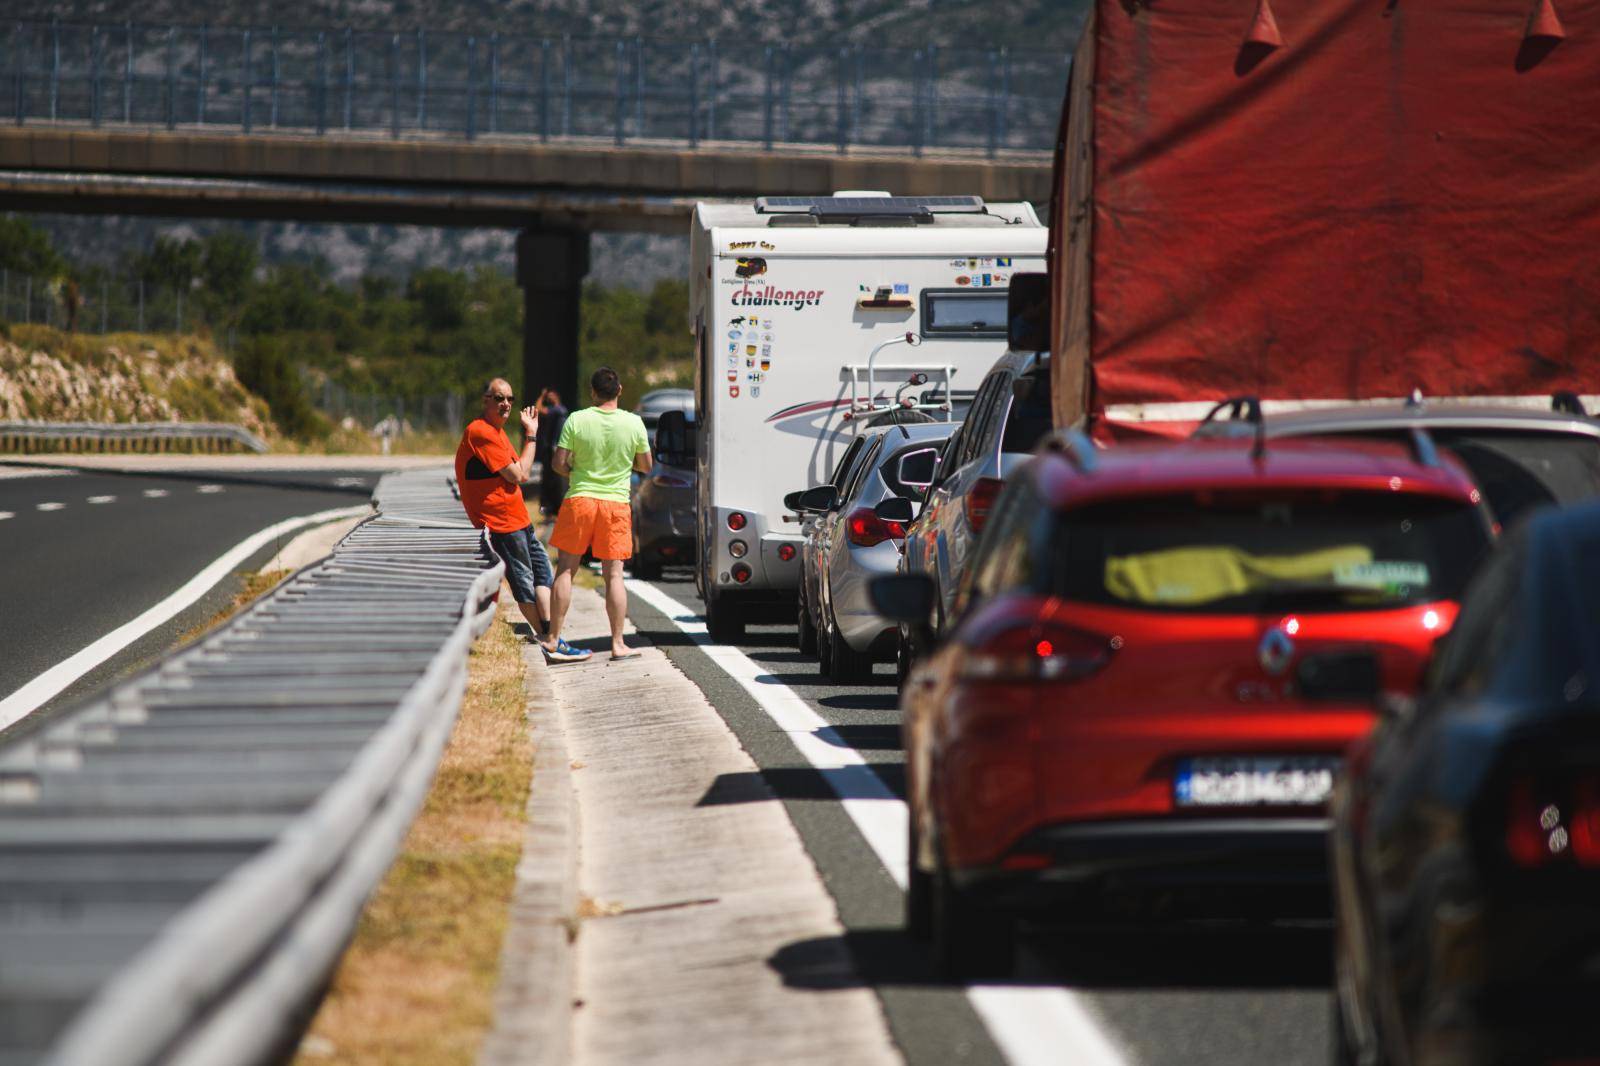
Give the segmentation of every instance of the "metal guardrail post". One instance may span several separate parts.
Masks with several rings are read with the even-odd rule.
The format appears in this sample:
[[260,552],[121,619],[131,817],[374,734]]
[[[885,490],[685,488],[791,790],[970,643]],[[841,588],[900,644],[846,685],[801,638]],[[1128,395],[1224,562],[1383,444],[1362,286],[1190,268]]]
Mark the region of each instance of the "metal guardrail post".
[[105,335],[108,331],[108,287],[106,282],[102,280],[100,288],[100,334]]
[[764,147],[770,151],[773,146],[773,118],[775,70],[773,62],[774,48],[768,44],[764,51],[764,68],[766,75],[763,105],[763,137]]
[[928,126],[925,141],[928,146],[936,146],[938,130],[938,107],[939,49],[936,44],[929,47],[929,68],[926,117]]
[[1000,49],[1001,61],[1000,95],[1001,99],[998,134],[998,141],[1002,146],[1006,143],[1008,136],[1008,123],[1010,98],[1011,63],[1008,49],[1004,46]]
[[718,111],[717,107],[720,84],[720,65],[717,39],[713,36],[708,43],[709,90],[708,97],[707,138],[713,141],[717,139],[718,127]]
[[561,136],[569,136],[571,132],[572,90],[572,52],[570,34],[563,34],[562,95],[562,119]]
[[91,125],[97,128],[101,125],[102,101],[101,102],[102,82],[103,40],[99,25],[95,24],[91,30],[91,91],[92,95],[91,110]]
[[31,324],[32,286],[32,276],[28,275],[25,279],[24,310],[24,322]]
[[125,124],[131,123],[131,108],[134,61],[134,25],[131,20],[127,20],[125,26],[126,48],[122,86],[123,108],[123,120]]
[[837,146],[839,155],[847,155],[849,124],[847,108],[848,104],[848,83],[846,59],[849,53],[847,48],[842,47],[837,51],[836,66],[837,96]]
[[859,139],[863,107],[864,69],[864,57],[862,47],[857,43],[854,47],[853,100],[851,134],[851,141]]
[[417,126],[419,130],[426,129],[427,110],[426,105],[427,83],[426,35],[424,30],[420,28],[416,31],[417,57]]
[[699,70],[700,52],[698,43],[691,45],[690,56],[689,101],[689,142],[691,149],[698,147],[699,135]]
[[987,57],[988,74],[987,83],[990,87],[989,102],[990,119],[987,140],[987,154],[990,159],[995,158],[999,141],[999,128],[1000,118],[998,85],[999,81],[999,66],[997,53],[991,49]]
[[499,93],[498,63],[499,40],[497,31],[492,31],[489,40],[489,91],[490,95],[489,114],[489,131],[492,136],[498,132],[498,115]]
[[196,117],[198,125],[205,126],[206,65],[208,36],[209,29],[208,24],[202,24],[199,31],[196,103]]
[[353,94],[355,75],[355,64],[353,46],[353,30],[347,26],[344,30],[344,49],[345,59],[344,70],[343,127],[347,131],[352,130],[353,112]]
[[25,107],[24,69],[26,61],[26,52],[22,44],[23,25],[20,21],[14,24],[13,35],[13,51],[15,55],[14,90],[14,115],[16,124],[21,127],[24,123]]
[[176,122],[176,34],[175,27],[168,26],[166,34],[166,93],[165,97],[166,115],[166,125],[169,130],[175,128]]
[[646,135],[644,107],[646,84],[644,41],[642,37],[635,35],[635,117],[634,137],[641,138]]
[[315,86],[316,108],[316,130],[318,137],[326,134],[326,111],[328,82],[327,75],[327,53],[325,32],[319,30],[316,35],[316,82]]
[[539,135],[541,142],[548,142],[550,136],[549,125],[549,97],[550,93],[549,70],[550,42],[547,37],[540,41],[540,78],[539,101]]
[[254,76],[253,72],[252,33],[247,27],[242,34],[242,58],[243,66],[242,89],[243,93],[241,109],[243,131],[247,136],[252,130],[252,104]]
[[921,79],[923,60],[923,52],[918,49],[913,58],[912,113],[912,147],[914,156],[921,157],[923,148],[923,93]]
[[138,279],[137,305],[138,309],[137,316],[137,327],[140,332],[145,331],[145,284],[143,278]]
[[275,24],[271,30],[270,107],[270,126],[276,130],[279,124],[280,82],[280,68],[279,27]]
[[624,117],[625,69],[625,45],[620,40],[615,43],[614,53],[615,57],[614,127],[614,140],[616,145],[621,146],[625,142],[623,125]]
[[50,118],[53,122],[58,119],[60,66],[60,27],[58,18],[51,18],[51,49],[52,53],[49,89],[49,110]]
[[390,115],[392,139],[398,139],[400,131],[400,42],[399,33],[391,35],[389,56],[390,90],[391,100]]
[[468,141],[475,140],[476,133],[476,37],[469,35],[466,42],[467,55],[466,60],[466,116],[465,135]]
[[779,48],[782,56],[781,91],[781,124],[779,132],[779,139],[787,144],[791,135],[792,68],[790,45],[786,42]]

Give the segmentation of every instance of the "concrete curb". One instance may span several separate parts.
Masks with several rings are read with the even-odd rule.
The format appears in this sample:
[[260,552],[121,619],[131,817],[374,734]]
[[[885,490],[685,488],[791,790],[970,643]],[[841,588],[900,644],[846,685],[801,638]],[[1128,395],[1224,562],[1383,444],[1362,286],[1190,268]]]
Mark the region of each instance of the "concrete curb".
[[537,643],[524,646],[525,692],[529,731],[535,747],[522,850],[502,951],[500,974],[495,995],[494,1022],[478,1057],[479,1066],[560,1066],[570,1060],[575,955],[572,942],[577,923],[577,816],[568,748],[548,670]]

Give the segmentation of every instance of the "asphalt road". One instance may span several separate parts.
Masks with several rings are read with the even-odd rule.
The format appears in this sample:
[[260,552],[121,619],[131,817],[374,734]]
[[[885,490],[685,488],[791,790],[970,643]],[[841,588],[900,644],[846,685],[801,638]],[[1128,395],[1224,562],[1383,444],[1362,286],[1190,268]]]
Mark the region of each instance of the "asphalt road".
[[[371,470],[230,471],[222,460],[215,470],[128,474],[77,472],[0,478],[0,698],[172,594],[202,569],[256,532],[289,518],[363,504],[381,474]],[[55,713],[143,666],[171,646],[179,635],[230,602],[241,581],[233,574],[190,608],[99,666],[3,735],[8,738],[37,728]],[[238,568],[249,571],[271,557],[282,544],[268,544]]]
[[[1192,1066],[1197,1063],[1323,1064],[1328,1061],[1331,968],[1328,931],[1320,928],[1228,925],[1202,929],[1141,929],[1093,934],[1034,931],[1020,955],[1016,987],[1067,988],[1092,1024],[1128,1063]],[[897,1043],[912,1066],[1018,1061],[1004,1053],[962,988],[941,981],[923,947],[902,934],[902,892],[843,808],[835,791],[743,688],[661,612],[632,596],[629,613],[642,635],[665,650],[716,706],[783,801],[838,907],[860,974],[878,993]],[[854,747],[888,788],[903,799],[903,760],[892,668],[883,663],[871,684],[838,687],[820,678],[815,659],[798,654],[794,625],[751,626],[739,648],[769,674],[762,680],[788,686],[831,725],[837,741]],[[788,981],[805,983],[812,945],[799,945],[771,962]],[[703,609],[688,575],[671,572],[654,586],[693,611]],[[1050,1034],[1022,1037],[1041,1054],[1028,1061],[1069,1061],[1040,1045]],[[737,802],[737,783],[728,783],[727,794]]]

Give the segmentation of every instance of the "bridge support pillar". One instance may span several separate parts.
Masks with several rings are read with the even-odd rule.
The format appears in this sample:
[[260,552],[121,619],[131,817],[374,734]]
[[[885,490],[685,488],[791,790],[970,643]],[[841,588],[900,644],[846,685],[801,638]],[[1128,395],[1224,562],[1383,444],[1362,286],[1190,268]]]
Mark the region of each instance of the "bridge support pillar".
[[536,401],[541,387],[555,387],[570,410],[588,404],[587,388],[579,392],[578,363],[581,287],[589,268],[589,233],[579,230],[530,228],[521,232],[516,241],[516,280],[524,292],[523,379],[518,407]]

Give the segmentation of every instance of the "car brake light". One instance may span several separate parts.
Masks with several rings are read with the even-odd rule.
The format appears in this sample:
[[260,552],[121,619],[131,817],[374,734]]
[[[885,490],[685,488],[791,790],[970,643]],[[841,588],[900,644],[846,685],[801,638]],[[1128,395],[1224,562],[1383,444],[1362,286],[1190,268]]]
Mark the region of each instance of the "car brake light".
[[1001,631],[981,646],[969,651],[959,669],[962,680],[981,681],[1076,681],[1096,673],[1108,664],[1117,646],[1113,638],[1060,624],[1046,622],[1019,625]]
[[1004,485],[1003,479],[983,477],[976,480],[964,499],[964,507],[967,520],[974,534],[981,533],[994,504]]
[[1600,777],[1591,774],[1578,776],[1522,776],[1513,780],[1508,790],[1504,846],[1509,856],[1519,866],[1530,868],[1575,862],[1584,867],[1600,867]]
[[851,544],[863,547],[872,547],[888,539],[905,539],[905,527],[900,523],[881,519],[872,508],[859,508],[846,518],[847,538]]

